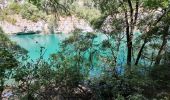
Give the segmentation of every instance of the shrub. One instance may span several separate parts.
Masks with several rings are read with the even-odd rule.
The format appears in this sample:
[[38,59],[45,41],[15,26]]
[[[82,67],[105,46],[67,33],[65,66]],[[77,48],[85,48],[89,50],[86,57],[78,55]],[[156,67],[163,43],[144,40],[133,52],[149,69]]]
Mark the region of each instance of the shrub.
[[45,13],[44,13],[41,11],[35,6],[29,3],[26,3],[22,5],[22,9],[20,13],[21,14],[23,18],[37,22],[35,21],[38,21],[40,19],[44,19],[45,17]]
[[73,14],[74,14],[80,17],[81,18],[85,19],[90,22],[96,19],[98,19],[101,15],[100,11],[94,8],[90,8],[85,6],[77,6],[77,4],[75,3],[73,3],[70,8],[71,8]]
[[1,14],[0,19],[0,20],[4,21],[6,18],[8,14],[9,16],[9,9],[5,8],[4,9],[0,11],[0,16]]
[[34,21],[35,22],[39,20],[40,19],[45,19],[46,14],[42,11],[37,8],[37,7],[32,4],[25,2],[27,3],[21,4],[15,2],[11,2],[8,6],[1,11],[1,12],[0,20],[5,20],[12,23],[13,24],[15,24],[15,20],[12,18],[7,17],[9,18],[6,17],[9,15],[20,14],[23,18]]
[[22,8],[20,4],[15,2],[11,2],[8,6],[9,13],[12,14],[19,14]]
[[100,29],[105,20],[107,16],[101,16],[97,19],[93,19],[91,22],[91,25],[96,29]]
[[146,98],[141,94],[133,94],[135,95],[130,95],[128,99],[129,100],[147,100],[147,98]]
[[155,81],[158,88],[161,89],[169,90],[170,92],[170,83],[169,85],[170,81],[170,65],[168,64],[164,64],[166,65],[162,65],[153,67],[152,71],[151,72],[151,76],[154,81]]
[[9,9],[6,8],[2,10],[1,13],[0,20],[4,21],[4,20],[12,24],[15,24],[16,22],[16,20],[15,19],[8,16],[10,14]]

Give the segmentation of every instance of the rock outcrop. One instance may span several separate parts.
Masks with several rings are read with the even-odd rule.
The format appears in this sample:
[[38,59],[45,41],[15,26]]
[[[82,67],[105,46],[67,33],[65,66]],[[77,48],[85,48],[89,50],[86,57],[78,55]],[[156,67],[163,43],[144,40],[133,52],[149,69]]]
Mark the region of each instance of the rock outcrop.
[[58,26],[57,29],[53,30],[56,31],[65,33],[69,33],[75,30],[76,29],[80,29],[84,32],[91,32],[94,30],[92,28],[85,20],[77,18],[78,17],[73,16],[70,16],[66,17],[60,17],[58,22]]
[[0,26],[3,30],[4,32],[9,34],[22,33],[26,33],[33,32],[42,34],[57,33],[69,33],[75,30],[76,29],[80,29],[85,32],[91,32],[94,30],[91,27],[85,20],[81,19],[78,18],[74,16],[60,17],[58,22],[57,20],[57,27],[51,25],[43,20],[38,20],[40,21],[35,22],[25,19],[24,19],[19,15],[10,15],[12,16],[8,16],[10,17],[16,21],[16,22],[12,24],[12,23],[9,22],[4,20],[5,21],[0,21]]
[[[149,24],[157,20],[163,13],[161,8],[156,9],[158,10],[152,11],[147,11],[142,8],[139,8],[138,17],[137,24],[140,23],[142,23],[139,26],[141,27],[135,26],[135,28],[134,32],[139,31],[139,30],[143,32],[148,31],[148,27],[149,29],[148,24]],[[104,21],[104,22],[101,27],[101,30],[107,33],[115,32],[116,33],[115,31],[117,31],[116,27],[119,27],[117,26],[118,24],[120,28],[117,28],[124,31],[123,29],[127,28],[126,27],[125,18],[123,17],[125,17],[123,13],[121,14],[117,14],[110,16],[112,15],[107,16],[105,20]],[[129,21],[130,23],[130,18],[128,19]],[[145,24],[142,24],[143,23],[145,22]],[[128,15],[130,15],[129,12]],[[116,20],[116,24],[115,22]]]

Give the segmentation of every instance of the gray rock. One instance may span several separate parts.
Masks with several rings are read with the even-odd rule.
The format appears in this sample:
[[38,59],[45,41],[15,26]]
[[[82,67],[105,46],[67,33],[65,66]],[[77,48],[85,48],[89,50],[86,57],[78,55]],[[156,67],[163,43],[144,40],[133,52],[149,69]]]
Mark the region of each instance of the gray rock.
[[0,21],[0,28],[1,26],[4,32],[9,34],[18,33],[26,33],[33,32],[42,34],[57,33],[70,33],[76,29],[80,29],[84,32],[93,32],[93,30],[91,26],[86,22],[85,21],[85,20],[77,18],[77,17],[72,16],[64,17],[60,17],[60,21],[58,21],[58,25],[57,26],[49,25],[50,24],[42,20],[35,22],[33,22],[29,20],[23,19],[21,16],[17,15],[11,15],[10,17],[15,19],[16,21],[16,23],[14,24],[9,23],[11,22],[4,21]]

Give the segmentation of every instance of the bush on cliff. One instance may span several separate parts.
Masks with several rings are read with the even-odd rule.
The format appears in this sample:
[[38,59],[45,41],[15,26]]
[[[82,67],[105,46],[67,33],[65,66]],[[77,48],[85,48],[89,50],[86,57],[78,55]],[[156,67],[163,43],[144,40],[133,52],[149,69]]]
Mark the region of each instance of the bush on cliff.
[[26,3],[22,5],[22,8],[20,14],[21,14],[23,18],[25,18],[29,20],[31,20],[35,22],[39,20],[40,19],[44,19],[46,15],[45,14],[45,13],[40,10],[35,6],[29,3]]

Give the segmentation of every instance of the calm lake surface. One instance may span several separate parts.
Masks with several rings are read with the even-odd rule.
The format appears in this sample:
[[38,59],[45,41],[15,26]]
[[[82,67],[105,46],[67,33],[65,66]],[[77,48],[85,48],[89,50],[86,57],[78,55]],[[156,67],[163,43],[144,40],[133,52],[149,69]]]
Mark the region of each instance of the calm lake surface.
[[[58,50],[59,52],[61,42],[66,38],[70,37],[69,36],[68,34],[55,34],[41,35],[37,34],[35,35],[16,35],[10,36],[10,39],[15,42],[22,47],[28,51],[28,55],[30,58],[30,59],[34,61],[40,57],[40,50],[42,47],[45,48],[45,53],[43,57],[44,57],[44,59],[48,61],[48,57],[49,58],[51,54],[56,53]],[[124,64],[125,59],[123,59],[124,53],[125,55],[124,45],[123,45],[119,48],[121,49],[119,54],[118,61],[118,65],[122,66],[123,62]],[[100,34],[96,37],[98,38],[95,38],[94,43],[99,43],[108,38],[104,35]],[[96,75],[96,73],[100,72],[101,69],[99,67],[95,66],[96,67],[91,70],[91,75]],[[101,52],[102,53],[104,53],[100,55],[105,55],[105,53],[108,55],[112,55],[108,53],[110,53],[110,51],[106,52]],[[99,65],[103,65],[99,63],[101,62],[96,61]]]
[[[41,35],[37,34],[35,35],[13,35],[9,37],[10,39],[10,40],[15,42],[22,47],[28,51],[28,55],[30,56],[30,59],[35,60],[39,58],[40,56],[40,50],[42,47],[45,48],[44,60],[45,59],[47,60],[51,54],[56,53],[58,50],[59,52],[61,42],[66,38],[67,38],[70,36],[66,34],[55,34]],[[95,40],[95,41],[93,42],[98,43],[106,39],[107,37],[103,35],[98,35],[98,36]]]
[[35,35],[16,35],[10,36],[10,39],[15,42],[22,47],[28,51],[28,57],[29,55],[30,59],[35,60],[39,58],[40,56],[40,50],[42,47],[45,48],[44,53],[45,51],[44,55],[44,59],[47,60],[51,54],[55,53],[59,50],[60,46],[59,46],[62,41],[62,40],[66,37],[61,34],[60,35],[58,34],[42,35],[38,35],[39,34]]

